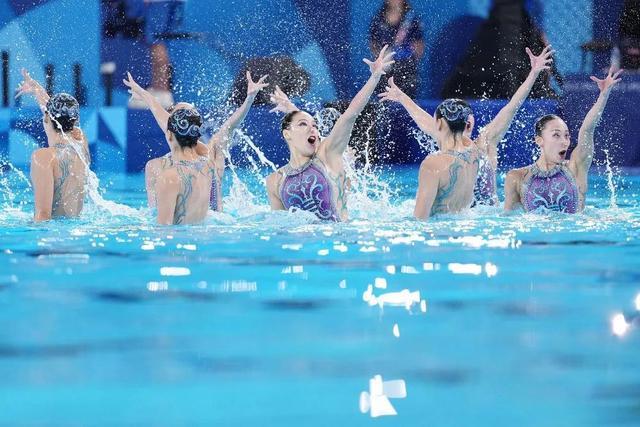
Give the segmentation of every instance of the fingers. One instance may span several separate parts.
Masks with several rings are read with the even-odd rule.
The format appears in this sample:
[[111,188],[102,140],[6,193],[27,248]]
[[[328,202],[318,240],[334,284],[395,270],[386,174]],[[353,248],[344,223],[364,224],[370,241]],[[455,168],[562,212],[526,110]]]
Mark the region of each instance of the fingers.
[[364,58],[363,61],[364,62],[368,65],[370,66],[374,63],[366,58]]
[[394,81],[394,77],[393,76],[388,79],[388,83],[389,87],[394,89],[397,88],[397,87]]
[[594,76],[590,76],[590,79],[596,83],[599,83],[603,81]]
[[618,79],[618,77],[622,74],[624,70],[622,69],[618,70],[613,76],[613,79]]
[[248,82],[252,82],[253,84],[253,81],[249,70],[247,70],[246,73],[246,78]]
[[534,57],[533,53],[532,52],[529,47],[526,47],[525,50],[527,54],[530,58]]
[[381,50],[378,56],[378,58],[383,57],[384,57],[384,55],[388,47],[388,45],[384,45]]
[[277,106],[275,107],[268,111],[271,113],[277,113],[279,110]]
[[259,79],[257,83],[261,85],[268,76],[268,74],[267,74],[265,75],[264,75]]
[[384,56],[383,61],[387,61],[391,59],[396,53],[397,52],[393,51],[389,53]]

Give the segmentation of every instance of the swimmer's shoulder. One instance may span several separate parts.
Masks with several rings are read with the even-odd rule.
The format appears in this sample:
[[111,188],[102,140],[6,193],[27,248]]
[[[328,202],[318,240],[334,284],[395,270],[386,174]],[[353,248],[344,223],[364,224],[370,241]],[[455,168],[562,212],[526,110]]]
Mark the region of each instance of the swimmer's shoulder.
[[54,148],[50,147],[40,148],[35,150],[32,154],[31,158],[32,162],[38,162],[41,167],[51,162],[55,159],[55,153]]
[[520,183],[524,180],[528,173],[530,168],[527,165],[526,167],[516,168],[511,170],[507,173],[506,178],[507,180],[517,182],[515,183]]
[[437,173],[447,168],[453,162],[454,158],[451,156],[444,153],[439,152],[435,152],[428,155],[423,160],[420,166],[420,171],[429,171]]
[[277,188],[281,182],[284,176],[284,168],[283,166],[266,177],[266,183],[268,188],[272,188],[277,189]]

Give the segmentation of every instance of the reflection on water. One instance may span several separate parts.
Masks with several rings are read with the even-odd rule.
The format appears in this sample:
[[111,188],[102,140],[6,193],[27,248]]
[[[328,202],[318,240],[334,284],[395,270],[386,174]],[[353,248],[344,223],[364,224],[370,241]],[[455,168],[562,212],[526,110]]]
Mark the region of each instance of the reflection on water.
[[[71,408],[63,399],[55,403],[75,416],[78,406],[95,415],[102,406],[100,391],[107,384],[124,384],[109,399],[130,395],[129,384],[144,386],[147,402],[174,401],[190,424],[262,424],[267,418],[283,425],[366,425],[370,416],[392,415],[400,425],[478,425],[480,418],[496,425],[588,425],[591,419],[605,417],[612,408],[595,405],[588,397],[626,380],[640,383],[636,360],[639,335],[634,333],[640,319],[639,266],[640,211],[637,206],[640,179],[633,177],[616,193],[618,208],[611,208],[607,178],[595,176],[591,180],[598,189],[588,198],[589,208],[581,215],[535,214],[507,215],[488,207],[423,223],[410,219],[415,172],[397,169],[397,194],[377,203],[375,196],[352,210],[353,221],[330,225],[303,214],[269,211],[256,178],[237,172],[257,204],[246,212],[211,213],[204,224],[191,227],[155,227],[143,193],[131,193],[130,188],[142,188],[142,177],[115,177],[106,197],[127,203],[139,213],[129,217],[90,212],[81,218],[37,225],[30,222],[32,206],[28,190],[23,201],[13,198],[13,208],[0,210],[0,323],[12,326],[0,329],[1,390],[14,412],[0,412],[0,425],[10,416],[33,423],[31,405],[48,401],[37,392],[44,385],[61,397],[72,383],[81,388]],[[149,405],[140,424],[166,424]],[[115,412],[105,415],[105,425],[126,424],[126,417]],[[627,396],[622,391],[609,397],[612,406],[626,402]],[[369,381],[369,388],[361,394],[361,415],[354,402]],[[203,395],[224,410],[213,411]]]
[[395,409],[392,405],[390,399],[401,399],[407,397],[406,385],[403,379],[383,381],[381,375],[376,375],[369,380],[369,391],[363,391],[360,395],[360,402],[359,404],[361,413],[369,413],[371,417],[389,416],[398,415]]

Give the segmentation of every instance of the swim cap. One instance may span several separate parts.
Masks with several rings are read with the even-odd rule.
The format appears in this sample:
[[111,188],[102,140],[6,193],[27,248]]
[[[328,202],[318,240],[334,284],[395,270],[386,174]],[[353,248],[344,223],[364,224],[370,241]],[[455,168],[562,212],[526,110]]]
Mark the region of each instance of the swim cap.
[[440,116],[445,118],[449,122],[454,122],[463,121],[466,123],[468,120],[470,115],[472,115],[472,110],[465,101],[458,99],[447,99],[438,106],[436,110]]
[[193,138],[198,139],[201,135],[200,127],[203,121],[199,112],[194,109],[177,109],[171,113],[168,122],[168,129],[178,137]]
[[60,119],[66,119],[76,123],[79,119],[79,105],[77,100],[72,96],[66,93],[57,93],[50,97],[46,104],[45,109],[51,117],[57,120]]

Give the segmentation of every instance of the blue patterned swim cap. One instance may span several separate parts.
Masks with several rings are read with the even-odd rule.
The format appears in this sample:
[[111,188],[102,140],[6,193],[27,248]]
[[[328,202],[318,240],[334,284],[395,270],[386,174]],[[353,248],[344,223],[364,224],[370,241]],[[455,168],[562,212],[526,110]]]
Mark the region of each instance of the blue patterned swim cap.
[[466,102],[460,99],[455,99],[451,98],[444,101],[437,107],[436,112],[448,122],[452,123],[453,122],[464,121],[465,123],[469,121],[469,116],[472,115],[472,110]]
[[197,110],[184,108],[185,109],[178,109],[173,111],[170,116],[168,122],[168,129],[178,137],[189,138],[194,138],[197,140],[201,135],[200,127],[203,122],[201,115]]
[[60,119],[76,123],[79,119],[79,103],[74,97],[66,93],[59,93],[52,95],[46,104],[45,109],[50,116],[57,121]]

